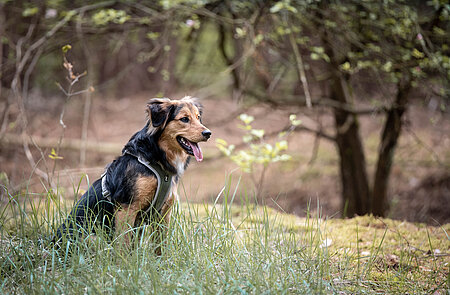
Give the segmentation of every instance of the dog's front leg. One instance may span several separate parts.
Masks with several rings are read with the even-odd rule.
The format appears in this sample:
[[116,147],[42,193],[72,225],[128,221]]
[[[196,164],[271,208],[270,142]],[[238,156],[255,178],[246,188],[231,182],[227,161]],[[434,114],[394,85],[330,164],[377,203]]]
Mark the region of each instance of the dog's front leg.
[[136,220],[138,213],[149,206],[154,198],[157,186],[157,180],[155,177],[139,176],[136,181],[133,194],[129,204],[121,204],[121,207],[116,211],[115,220],[115,230],[118,236],[122,235],[123,242],[129,249],[135,232],[132,230],[136,225]]
[[118,240],[122,241],[126,248],[130,249],[133,235],[133,231],[132,229],[134,226],[138,211],[133,206],[123,205],[116,211],[115,218],[115,230]]
[[162,220],[165,227],[168,228],[170,221],[172,208],[176,199],[178,198],[176,194],[171,194],[167,200],[164,204],[161,210],[162,216],[163,216],[163,220]]
[[154,252],[158,255],[161,255],[161,247],[164,240],[164,238],[167,234],[169,225],[170,224],[171,212],[176,199],[177,200],[179,199],[178,198],[176,186],[174,186],[172,192],[161,208],[161,217],[162,215],[161,223],[157,228],[157,236],[156,234],[157,240],[156,239],[157,246]]

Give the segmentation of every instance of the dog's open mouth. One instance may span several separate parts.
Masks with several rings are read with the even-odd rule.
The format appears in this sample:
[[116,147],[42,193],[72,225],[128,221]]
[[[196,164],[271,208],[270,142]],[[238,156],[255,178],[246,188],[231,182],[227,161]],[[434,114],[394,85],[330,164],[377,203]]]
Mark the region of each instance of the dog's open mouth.
[[186,153],[195,157],[198,162],[202,161],[203,159],[203,155],[201,150],[197,143],[192,142],[183,137],[179,136],[178,135],[177,140],[182,148],[186,151]]

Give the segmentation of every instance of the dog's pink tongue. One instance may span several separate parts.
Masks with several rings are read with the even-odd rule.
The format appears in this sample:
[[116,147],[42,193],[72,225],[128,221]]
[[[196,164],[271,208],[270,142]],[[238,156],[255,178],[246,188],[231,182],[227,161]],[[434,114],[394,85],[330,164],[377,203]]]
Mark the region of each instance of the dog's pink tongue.
[[201,162],[203,159],[202,151],[201,150],[197,143],[194,143],[189,141],[189,143],[193,151],[195,157],[197,161],[197,162]]

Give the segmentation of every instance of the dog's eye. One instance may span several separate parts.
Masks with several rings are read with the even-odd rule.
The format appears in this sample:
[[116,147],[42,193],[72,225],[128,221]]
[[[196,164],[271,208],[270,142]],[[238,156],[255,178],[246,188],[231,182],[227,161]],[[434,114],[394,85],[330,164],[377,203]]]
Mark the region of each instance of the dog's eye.
[[189,118],[188,117],[184,117],[179,120],[184,123],[188,123],[189,122]]

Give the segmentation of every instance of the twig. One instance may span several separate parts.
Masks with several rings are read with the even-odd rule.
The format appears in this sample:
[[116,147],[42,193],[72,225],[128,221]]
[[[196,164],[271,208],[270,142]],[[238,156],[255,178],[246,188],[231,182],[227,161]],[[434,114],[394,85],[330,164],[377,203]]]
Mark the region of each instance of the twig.
[[[11,83],[11,94],[16,98],[20,114],[19,113],[20,120],[22,124],[22,138],[29,136],[26,131],[28,123],[26,112],[25,108],[24,99],[20,90],[20,76],[23,70],[25,63],[21,63],[22,53],[22,44],[31,37],[33,31],[35,26],[31,25],[28,29],[26,36],[20,38],[17,43],[16,50],[16,72],[14,73],[14,77]],[[49,178],[44,172],[37,167],[37,163],[34,159],[29,147],[28,143],[24,140],[23,145],[24,152],[31,166],[36,173],[41,176],[51,185]]]
[[388,111],[388,107],[384,106],[377,107],[357,108],[355,108],[352,104],[340,102],[326,98],[322,98],[318,100],[313,102],[313,105],[316,105],[330,107],[342,110],[352,114],[359,115],[372,115],[377,114],[384,113]]
[[232,18],[217,14],[208,9],[203,8],[199,9],[192,9],[191,7],[180,5],[179,7],[185,9],[191,13],[194,13],[200,16],[208,17],[208,18],[213,20],[218,23],[236,25],[243,25],[247,23],[249,21],[246,19],[240,19]]
[[34,70],[38,60],[43,52],[44,48],[45,47],[40,47],[34,55],[34,56],[30,64],[25,72],[22,89],[22,96],[24,100],[27,100],[28,98],[29,84],[29,80],[31,75]]
[[[376,107],[365,107],[355,108],[352,104],[335,101],[328,98],[323,97],[312,101],[312,106],[321,106],[326,107],[333,108],[345,111],[351,114],[358,115],[375,115],[387,112],[388,107],[384,106]],[[276,107],[297,106],[302,106],[306,105],[306,100],[303,96],[294,95],[279,97],[270,97],[264,92],[259,92],[254,89],[247,89],[243,92],[247,95],[253,96],[257,100],[264,102]],[[305,100],[305,105],[302,100]]]
[[287,67],[284,65],[282,65],[276,76],[272,80],[269,85],[267,89],[267,92],[271,94],[273,92],[275,88],[278,84],[281,79],[286,72]]
[[309,87],[306,76],[305,69],[300,52],[299,51],[296,42],[292,31],[289,35],[289,39],[291,44],[291,46],[294,52],[294,55],[296,62],[297,69],[297,73],[302,83],[306,101],[306,105],[308,108],[312,108],[312,102]]
[[[85,96],[84,108],[83,113],[82,127],[81,138],[82,144],[80,152],[80,165],[84,166],[86,159],[86,150],[88,130],[90,112],[92,101],[91,91],[85,91],[86,95]],[[84,42],[84,38],[81,20],[82,20],[84,15],[84,11],[81,11],[76,27],[77,34],[81,44],[85,57],[87,61],[88,72],[91,73],[88,77],[87,85],[90,87],[92,86],[92,73],[94,72],[93,68],[91,54],[87,42]]]
[[[73,88],[76,83],[79,82],[80,78],[81,78],[87,74],[86,72],[79,74],[74,74],[73,69],[73,65],[69,62],[64,53],[64,60],[63,67],[68,71],[68,75],[66,78],[69,82],[69,86],[67,92],[58,82],[57,84],[62,91],[66,94],[66,98],[61,111],[60,116],[59,122],[62,128],[61,132],[56,149],[56,155],[59,155],[59,153],[63,138],[64,138],[66,126],[63,120],[65,112],[65,109],[71,97],[72,97],[79,93],[82,93],[86,90],[75,92],[73,92]],[[55,159],[52,171],[52,177],[55,173],[56,165],[57,161]]]
[[[38,175],[44,179],[50,184],[50,180],[47,173],[46,173],[37,167],[37,163],[35,161],[31,152],[29,148],[28,142],[25,140],[23,140],[23,146],[25,154],[31,166],[37,175]],[[28,136],[24,130],[21,137],[25,137]]]
[[316,132],[314,141],[313,146],[313,147],[310,159],[308,162],[308,165],[311,166],[315,161],[317,157],[320,143],[320,137]]

